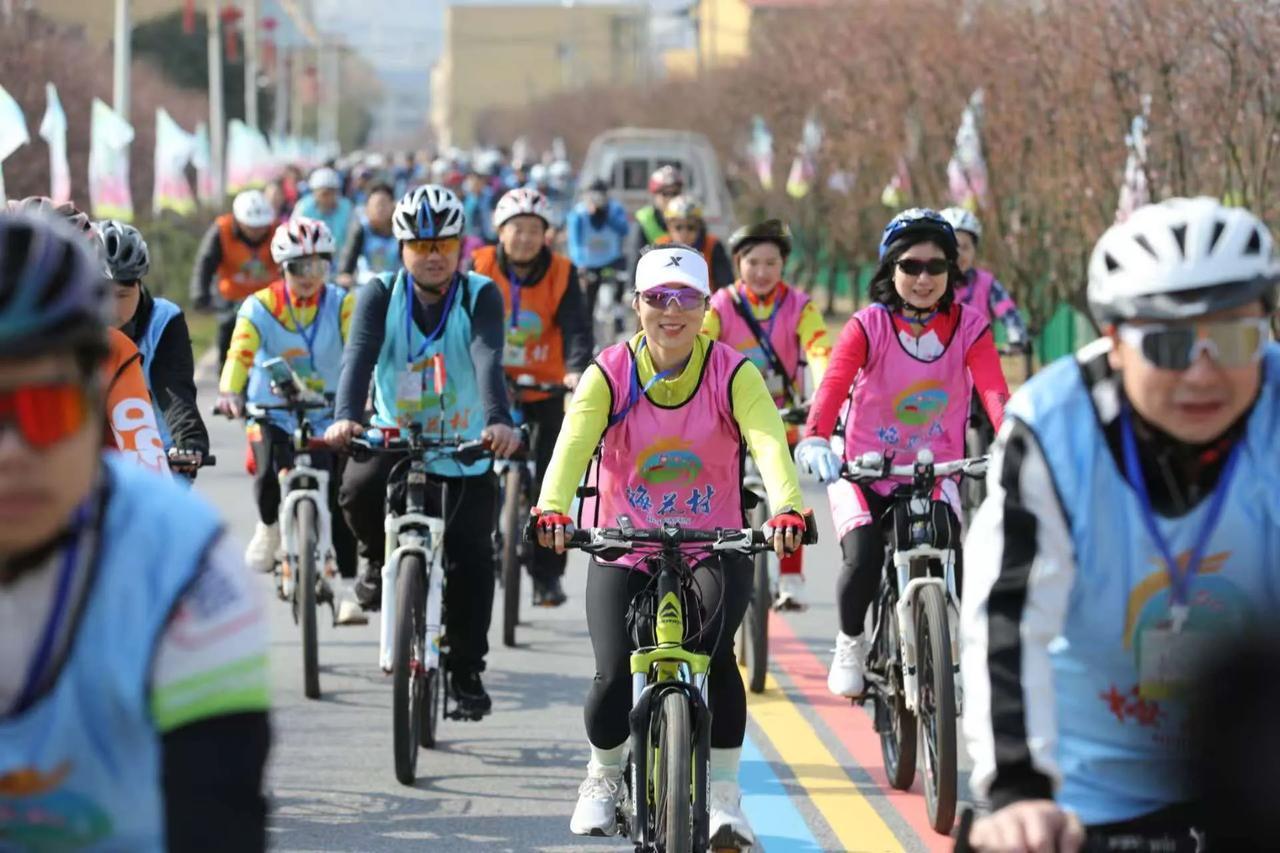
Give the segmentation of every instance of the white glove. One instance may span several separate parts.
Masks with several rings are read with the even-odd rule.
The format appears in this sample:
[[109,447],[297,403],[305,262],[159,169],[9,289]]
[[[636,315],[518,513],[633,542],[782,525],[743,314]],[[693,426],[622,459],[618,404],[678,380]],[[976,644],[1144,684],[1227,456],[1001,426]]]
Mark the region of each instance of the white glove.
[[839,480],[843,467],[843,462],[832,450],[828,440],[818,437],[811,437],[798,442],[795,451],[795,459],[801,471],[812,475],[825,485]]

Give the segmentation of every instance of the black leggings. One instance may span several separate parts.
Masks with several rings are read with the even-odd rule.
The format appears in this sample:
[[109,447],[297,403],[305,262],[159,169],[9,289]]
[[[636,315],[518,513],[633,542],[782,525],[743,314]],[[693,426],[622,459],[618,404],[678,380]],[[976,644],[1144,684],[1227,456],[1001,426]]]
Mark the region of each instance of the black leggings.
[[[549,465],[564,418],[564,400],[557,396],[546,400],[523,403],[524,418],[530,433],[530,443],[535,459],[535,478],[534,501],[538,499],[543,477]],[[539,580],[550,580],[564,575],[568,555],[556,554],[554,550],[546,548],[535,548],[530,571],[531,576]]]
[[[642,571],[589,562],[586,595],[587,622],[597,670],[587,697],[584,714],[589,743],[601,749],[615,748],[628,740],[632,696],[629,654],[636,649],[627,626],[626,613],[633,598],[645,589],[652,578]],[[693,573],[705,616],[721,607],[693,647],[712,656],[708,689],[712,713],[711,746],[717,748],[738,748],[743,744],[746,724],[746,695],[734,654],[734,637],[746,611],[751,594],[751,563],[748,557],[736,555],[721,558],[722,570],[714,567],[713,559],[700,564]],[[721,577],[726,579],[721,603]]]
[[[857,487],[861,490],[874,522],[851,530],[841,538],[843,567],[837,586],[840,631],[850,637],[863,634],[867,610],[875,598],[880,578],[886,562],[885,547],[885,526],[879,521],[892,504],[891,499],[876,492],[872,489]],[[962,549],[956,546],[955,577],[957,595],[962,588],[963,564]],[[948,514],[952,516],[953,530],[959,530],[959,525],[948,507]]]
[[[278,471],[293,466],[294,452],[290,436],[281,428],[259,421],[260,438],[251,443],[255,463],[254,492],[260,520],[265,524],[277,523],[281,499]],[[355,538],[340,509],[338,498],[343,466],[342,458],[323,451],[311,451],[312,462],[318,469],[329,469],[329,508],[331,519],[332,542],[339,571],[342,577],[354,579],[356,572],[356,547]]]

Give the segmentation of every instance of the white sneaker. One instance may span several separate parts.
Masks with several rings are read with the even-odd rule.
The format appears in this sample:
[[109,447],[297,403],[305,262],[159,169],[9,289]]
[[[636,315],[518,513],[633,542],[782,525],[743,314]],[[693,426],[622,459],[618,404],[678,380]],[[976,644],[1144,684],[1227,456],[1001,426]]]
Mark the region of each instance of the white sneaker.
[[246,563],[251,570],[262,572],[271,572],[274,568],[276,554],[280,546],[280,533],[278,523],[268,525],[258,521],[253,535],[246,548],[244,558]]
[[340,585],[338,594],[339,598],[336,621],[338,625],[366,625],[369,619],[355,598],[353,587],[353,582],[344,580]]
[[782,610],[805,610],[807,605],[803,598],[804,586],[804,579],[802,574],[782,574],[779,576],[778,593],[775,602],[775,609]]
[[738,783],[725,781],[713,782],[710,786],[709,821],[709,847],[713,849],[734,849],[743,850],[755,845],[755,837],[748,821],[741,809],[741,792]]
[[853,698],[861,696],[864,691],[864,678],[865,662],[869,645],[863,634],[853,638],[841,632],[837,636],[833,657],[828,676],[828,690],[835,695]]
[[587,776],[579,789],[579,797],[570,822],[571,832],[577,835],[603,837],[616,835],[618,827],[617,809],[623,795],[622,788],[623,782],[620,770],[609,773],[589,763]]

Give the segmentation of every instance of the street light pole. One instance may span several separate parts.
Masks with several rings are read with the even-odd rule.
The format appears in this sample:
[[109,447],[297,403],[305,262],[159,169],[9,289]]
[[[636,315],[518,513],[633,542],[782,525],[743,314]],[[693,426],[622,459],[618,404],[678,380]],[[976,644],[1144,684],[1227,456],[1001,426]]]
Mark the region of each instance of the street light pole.
[[245,121],[248,126],[256,130],[259,126],[258,99],[259,54],[258,47],[258,28],[259,24],[257,0],[242,0],[244,13],[242,19],[245,55],[244,68],[245,100]]
[[225,193],[224,175],[225,161],[225,143],[223,69],[219,8],[219,0],[208,0],[208,32],[207,37],[210,121],[209,125],[211,157],[211,167],[215,196],[220,204],[223,200]]
[[130,0],[116,0],[115,9],[113,91],[113,107],[116,113],[126,121],[130,121],[131,70],[131,37]]
[[279,138],[283,139],[287,134],[287,118],[289,113],[291,92],[290,82],[288,78],[289,70],[285,46],[277,41],[275,57],[276,62],[275,77],[275,102],[273,108],[273,133]]

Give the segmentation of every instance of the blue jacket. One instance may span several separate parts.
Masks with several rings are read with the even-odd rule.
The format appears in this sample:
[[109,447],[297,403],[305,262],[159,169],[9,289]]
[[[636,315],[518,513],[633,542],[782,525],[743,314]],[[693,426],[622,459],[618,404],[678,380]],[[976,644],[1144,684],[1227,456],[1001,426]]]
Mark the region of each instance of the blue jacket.
[[615,200],[608,200],[605,216],[594,221],[585,204],[579,203],[569,213],[567,219],[567,243],[568,253],[575,266],[581,269],[598,269],[614,265],[623,258],[623,243],[629,231],[630,223],[624,207]]

